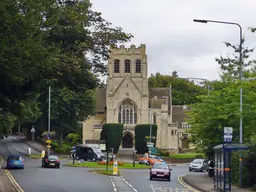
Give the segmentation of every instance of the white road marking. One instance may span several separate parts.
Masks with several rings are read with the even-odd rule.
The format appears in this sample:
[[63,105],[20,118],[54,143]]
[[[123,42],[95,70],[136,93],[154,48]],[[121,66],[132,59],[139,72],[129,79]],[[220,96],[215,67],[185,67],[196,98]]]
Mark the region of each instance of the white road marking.
[[120,177],[127,185],[131,187],[134,192],[137,192],[137,190],[128,182],[121,176]]
[[[155,189],[151,183],[151,186],[152,192],[155,192]],[[161,188],[160,189],[161,191]]]
[[117,189],[112,177],[110,175],[110,179],[113,186],[114,192],[118,191],[117,190]]

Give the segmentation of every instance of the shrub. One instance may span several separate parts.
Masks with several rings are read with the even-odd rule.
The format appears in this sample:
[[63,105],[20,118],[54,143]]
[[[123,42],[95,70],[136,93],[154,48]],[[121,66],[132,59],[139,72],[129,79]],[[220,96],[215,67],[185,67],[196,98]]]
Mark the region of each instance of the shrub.
[[[53,140],[54,140],[56,136],[56,132],[55,131],[51,131],[50,134],[50,139]],[[43,132],[41,136],[44,138],[42,139],[46,139],[44,140],[48,139],[48,131],[44,131],[46,132]]]
[[60,153],[69,153],[71,148],[71,145],[67,143],[63,143],[62,146],[63,147],[58,147],[58,143],[57,146],[54,150],[55,152]]
[[123,133],[123,124],[104,124],[101,133],[100,139],[102,140],[106,140],[106,149],[109,150],[111,149],[109,148],[114,148],[114,153],[117,154],[122,139]]
[[159,156],[165,156],[165,157],[170,155],[171,154],[167,151],[161,151],[160,149],[159,154]]
[[68,143],[72,146],[77,145],[75,144],[81,143],[81,136],[78,134],[73,133],[69,133],[66,137],[65,139],[67,143]]
[[[150,124],[137,124],[135,128],[135,147],[137,151],[139,154],[143,154],[147,152],[148,152],[147,142],[145,137],[150,135]],[[152,136],[157,137],[157,126],[158,125],[154,124],[152,126]],[[151,141],[156,145],[156,139],[155,139]]]

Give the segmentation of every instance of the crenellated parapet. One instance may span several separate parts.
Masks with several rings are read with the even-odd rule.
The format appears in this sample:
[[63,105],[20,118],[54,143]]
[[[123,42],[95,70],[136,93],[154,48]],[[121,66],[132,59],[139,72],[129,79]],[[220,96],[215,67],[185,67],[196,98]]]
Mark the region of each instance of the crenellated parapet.
[[123,45],[121,45],[117,48],[112,48],[110,49],[111,53],[111,54],[118,55],[127,55],[136,54],[134,55],[138,54],[142,55],[146,54],[146,45],[144,44],[142,44],[138,47],[137,47],[134,45],[132,45],[128,48]]

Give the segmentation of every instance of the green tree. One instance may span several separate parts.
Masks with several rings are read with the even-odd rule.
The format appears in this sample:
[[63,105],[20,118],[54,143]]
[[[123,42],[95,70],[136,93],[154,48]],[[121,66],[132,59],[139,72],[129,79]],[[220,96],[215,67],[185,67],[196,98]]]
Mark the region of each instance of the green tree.
[[154,74],[156,75],[151,74],[149,78],[149,87],[167,87],[172,86],[173,102],[174,105],[179,105],[190,104],[198,102],[197,96],[204,94],[207,94],[207,90],[204,88],[197,85],[192,81],[187,80],[185,79],[177,78],[178,76],[177,72],[175,70],[172,74],[172,76],[168,75],[162,75],[159,73]]
[[[239,121],[240,117],[239,106],[239,91],[241,86],[243,89],[243,109],[244,133],[245,142],[249,142],[256,122],[255,115],[256,115],[255,110],[256,104],[255,99],[255,81],[246,80],[240,81],[238,71],[240,66],[239,59],[235,54],[233,57],[221,57],[215,60],[220,64],[221,72],[221,80],[215,82],[211,85],[213,89],[211,92],[210,96],[199,96],[200,102],[192,105],[191,109],[188,113],[188,120],[192,126],[190,133],[192,134],[191,141],[201,147],[208,155],[212,156],[212,147],[223,142],[223,135],[224,127],[233,127],[234,142],[239,142]],[[245,70],[245,77],[249,77],[255,74],[253,69],[254,65],[254,61],[250,59],[250,54],[254,51],[251,49],[243,48],[243,67],[249,70]],[[237,46],[226,43],[227,47],[231,47],[236,54],[237,50]]]

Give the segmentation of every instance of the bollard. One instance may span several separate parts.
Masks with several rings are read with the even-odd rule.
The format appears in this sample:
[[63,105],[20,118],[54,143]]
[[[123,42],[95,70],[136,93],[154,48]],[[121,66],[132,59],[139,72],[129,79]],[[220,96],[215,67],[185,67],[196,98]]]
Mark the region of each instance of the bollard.
[[31,148],[28,148],[28,154],[31,154]]
[[113,166],[113,175],[117,175],[118,173],[118,162],[116,161],[114,161]]

